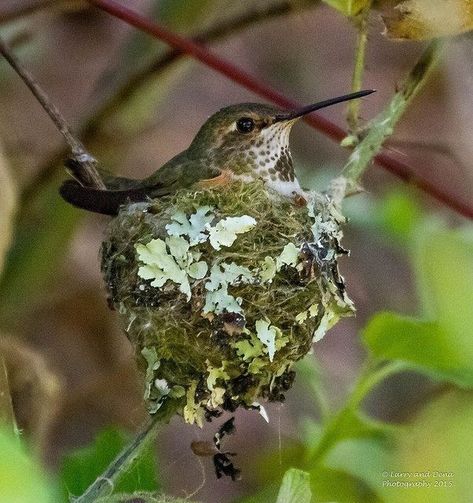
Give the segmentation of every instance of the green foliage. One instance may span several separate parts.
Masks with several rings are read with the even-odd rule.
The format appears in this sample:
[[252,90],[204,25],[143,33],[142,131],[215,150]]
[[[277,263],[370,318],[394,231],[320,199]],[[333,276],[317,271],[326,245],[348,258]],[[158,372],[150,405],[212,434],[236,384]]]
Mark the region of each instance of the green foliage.
[[9,324],[13,318],[16,324],[18,320],[18,313],[28,312],[25,306],[32,308],[35,301],[41,300],[45,289],[57,273],[65,252],[65,245],[74,233],[74,228],[82,216],[79,211],[61,200],[57,192],[58,179],[50,186],[29,216],[23,216],[15,237],[13,245],[6,262],[4,272],[1,278],[0,287],[2,294],[2,302],[0,306],[0,317],[4,323]]
[[25,450],[20,440],[11,432],[1,428],[0,431],[0,501],[7,503],[53,503],[51,486],[45,474],[38,464]]
[[379,438],[357,437],[359,438],[340,439],[334,446],[332,450],[328,453],[325,461],[325,465],[333,470],[345,473],[362,481],[375,493],[379,491],[379,480],[380,468],[389,466],[391,453],[394,442]]
[[473,291],[471,287],[473,275],[473,240],[465,232],[455,231],[448,231],[434,227],[426,229],[419,238],[414,259],[417,266],[418,282],[425,313],[424,318],[415,318],[403,316],[393,313],[380,313],[369,322],[364,331],[363,338],[368,347],[377,357],[402,360],[438,379],[445,379],[463,387],[473,387],[473,339],[471,330],[473,326]]
[[414,194],[398,189],[387,194],[379,205],[379,211],[374,211],[373,215],[382,229],[391,236],[398,239],[400,244],[405,246],[406,239],[410,239],[411,233],[419,224],[422,218],[422,214],[418,204],[415,199]]
[[318,503],[322,503],[334,501],[338,503],[380,503],[378,496],[365,484],[358,478],[343,471],[329,468],[320,465],[310,471],[311,481],[311,488],[314,495],[314,502]]
[[[129,437],[115,428],[108,428],[99,433],[91,445],[78,449],[67,455],[63,461],[60,474],[64,501],[68,501],[70,495],[81,495],[88,487],[105,469],[109,464],[120,452],[128,442]],[[123,476],[114,489],[114,492],[132,492],[137,490],[152,491],[158,489],[156,465],[153,449],[147,449],[140,457],[134,466]]]
[[311,503],[310,475],[308,473],[297,469],[290,469],[285,474],[283,478],[276,503]]
[[[473,402],[471,392],[450,390],[426,406],[415,418],[397,437],[389,459],[380,460],[381,464],[378,467],[378,486],[381,497],[388,503],[418,503],[431,502],[454,503],[470,501],[472,482],[469,468],[473,463]],[[410,482],[426,482],[422,487],[402,488],[383,485],[381,481],[400,482],[399,477],[383,476],[382,471],[411,473]]]

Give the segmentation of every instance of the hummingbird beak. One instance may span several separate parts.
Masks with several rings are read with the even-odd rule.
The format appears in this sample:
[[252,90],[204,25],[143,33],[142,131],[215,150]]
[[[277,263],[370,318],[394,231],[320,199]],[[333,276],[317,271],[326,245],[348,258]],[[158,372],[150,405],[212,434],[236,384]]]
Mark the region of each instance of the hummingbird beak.
[[366,96],[375,92],[375,90],[361,90],[363,91],[356,92],[330,99],[306,106],[300,108],[289,112],[276,115],[274,120],[275,122],[284,121],[289,121],[297,119],[303,116],[320,109],[339,103],[359,98]]

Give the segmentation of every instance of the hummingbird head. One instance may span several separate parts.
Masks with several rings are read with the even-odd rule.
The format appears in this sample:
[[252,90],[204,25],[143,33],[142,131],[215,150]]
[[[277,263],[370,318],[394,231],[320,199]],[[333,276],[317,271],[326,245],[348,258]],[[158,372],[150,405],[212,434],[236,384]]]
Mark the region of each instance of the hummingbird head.
[[283,110],[269,105],[253,103],[246,103],[229,106],[222,109],[210,117],[197,133],[187,152],[191,158],[205,158],[217,169],[228,169],[238,175],[250,174],[273,180],[279,180],[291,182],[295,179],[291,154],[289,148],[289,134],[292,127],[298,119],[316,110],[341,102],[361,97],[374,92],[370,90],[342,96],[310,105],[291,111]]
[[289,132],[296,119],[288,120],[281,120],[277,118],[285,112],[277,108],[269,105],[253,103],[245,103],[226,107],[211,116],[198,132],[188,151],[190,155],[194,153],[208,158],[218,169],[229,169],[238,174],[243,174],[272,169],[273,171],[278,160],[284,156],[290,162],[289,141]]

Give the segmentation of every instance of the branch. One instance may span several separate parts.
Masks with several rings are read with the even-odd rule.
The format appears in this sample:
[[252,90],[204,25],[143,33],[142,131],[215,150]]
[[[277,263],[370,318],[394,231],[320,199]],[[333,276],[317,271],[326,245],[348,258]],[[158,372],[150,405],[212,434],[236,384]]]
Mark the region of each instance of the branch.
[[429,44],[418,61],[412,69],[404,82],[395,94],[386,108],[372,120],[364,138],[355,148],[351,154],[343,170],[343,174],[347,180],[347,192],[357,190],[359,181],[362,175],[371,163],[377,152],[381,149],[384,142],[393,132],[395,126],[403,114],[409,102],[425,83],[430,73],[438,61],[441,53],[442,44],[438,39]]
[[82,144],[72,133],[65,119],[36,81],[30,73],[19,61],[4,41],[0,37],[0,52],[24,82],[49,116],[57,128],[64,138],[71,151],[71,169],[79,182],[86,186],[102,189],[106,188],[101,178],[96,169],[97,161],[86,150]]
[[[87,0],[92,4],[114,16],[183,52],[191,56],[253,92],[283,107],[290,108],[295,108],[300,105],[274,90],[231,63],[219,57],[201,45],[178,35],[168,30],[162,26],[119,4],[112,0]],[[417,176],[410,166],[392,157],[386,153],[380,153],[373,159],[380,165],[397,176],[424,191],[467,218],[473,219],[473,207],[456,200],[454,196],[445,192],[440,188]],[[338,142],[342,141],[346,134],[344,130],[322,116],[315,114],[311,114],[303,120]]]
[[155,439],[161,425],[169,420],[183,404],[176,400],[168,399],[161,407],[148,421],[128,446],[124,448],[101,475],[90,485],[84,494],[72,500],[75,503],[93,503],[99,498],[108,495],[112,493],[118,480],[130,469],[145,449],[148,448]]

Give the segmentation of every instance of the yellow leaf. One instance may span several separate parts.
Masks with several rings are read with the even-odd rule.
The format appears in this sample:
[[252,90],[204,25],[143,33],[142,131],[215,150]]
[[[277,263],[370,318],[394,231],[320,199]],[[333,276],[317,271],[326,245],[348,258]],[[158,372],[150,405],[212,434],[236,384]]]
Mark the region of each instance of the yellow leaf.
[[389,38],[400,39],[423,40],[446,36],[451,36],[473,30],[473,0],[404,0],[396,5],[391,13],[383,17],[386,28],[386,34]]

